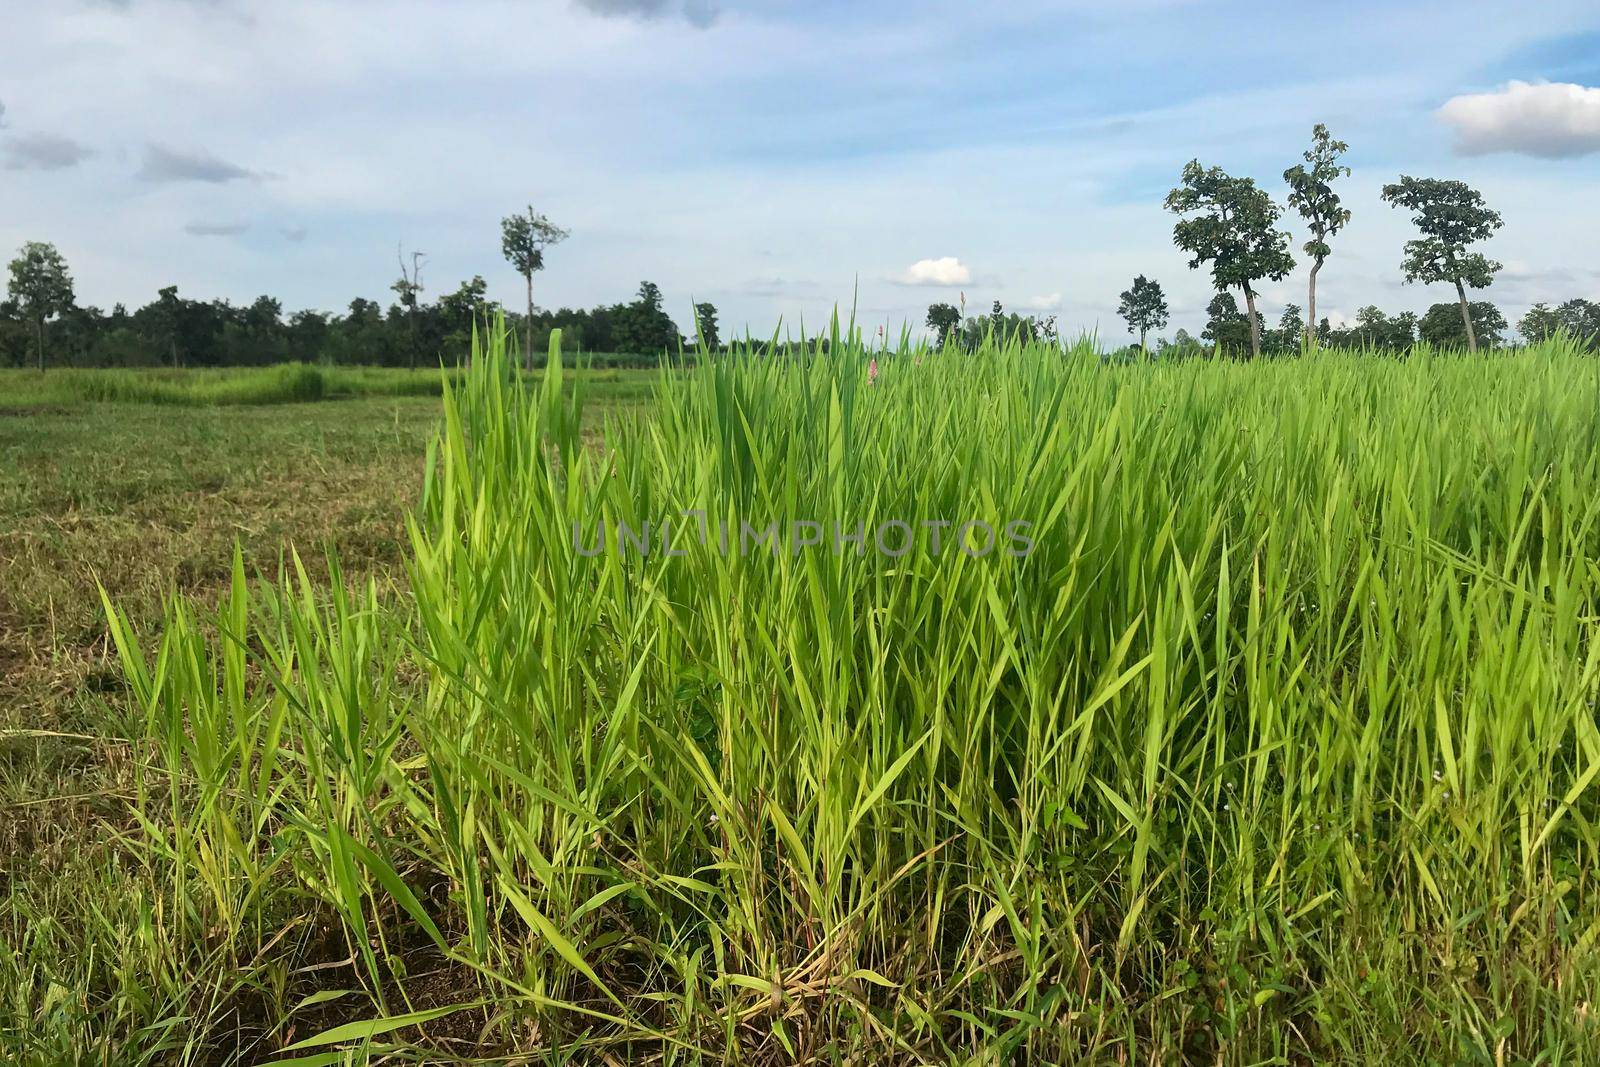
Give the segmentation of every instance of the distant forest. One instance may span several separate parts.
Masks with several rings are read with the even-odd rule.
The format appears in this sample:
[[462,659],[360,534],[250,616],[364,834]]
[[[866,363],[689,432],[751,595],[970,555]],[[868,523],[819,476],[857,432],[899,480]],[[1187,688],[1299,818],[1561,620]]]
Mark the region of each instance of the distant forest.
[[[186,299],[175,286],[161,289],[155,300],[131,312],[120,303],[108,311],[76,303],[69,271],[52,245],[28,244],[12,267],[13,295],[0,303],[0,366],[83,367],[159,367],[253,366],[290,361],[431,368],[457,362],[470,348],[473,327],[503,312],[517,342],[531,347],[534,365],[543,361],[553,330],[562,329],[564,351],[589,355],[597,366],[653,366],[662,354],[704,345],[714,351],[723,345],[714,304],[694,304],[695,325],[687,337],[664,308],[660,287],[643,281],[631,300],[587,309],[532,310],[531,318],[488,299],[486,281],[479,275],[432,302],[420,299],[421,288],[404,278],[393,286],[397,299],[387,307],[365,297],[352,300],[342,315],[306,310],[286,314],[280,300],[263,295],[247,305]],[[1336,327],[1321,318],[1315,331],[1317,342],[1327,347],[1405,350],[1417,342],[1460,348],[1468,341],[1458,305],[1440,302],[1422,316],[1363,307],[1353,321]],[[1559,331],[1600,349],[1600,304],[1578,298],[1555,306],[1537,305],[1512,328],[1498,308],[1484,300],[1469,303],[1478,341],[1489,347],[1539,341]],[[1252,346],[1251,320],[1230,292],[1220,292],[1207,308],[1207,321],[1198,339],[1180,328],[1173,338],[1111,352],[1109,359],[1180,358],[1207,355],[1249,356]],[[1007,314],[997,301],[989,315],[968,318],[952,304],[931,305],[926,322],[937,344],[974,348],[988,333],[1056,344],[1055,319]],[[1166,324],[1166,302],[1159,285],[1141,277],[1123,297],[1121,313],[1135,332]],[[1306,329],[1299,306],[1289,304],[1276,324],[1256,319],[1262,354],[1299,352]],[[29,314],[29,306],[50,311],[48,315]]]
[[[505,309],[487,298],[484,278],[476,277],[433,302],[395,303],[386,308],[371,299],[356,298],[341,315],[303,309],[286,314],[280,300],[265,295],[246,305],[186,299],[173,287],[163,288],[153,302],[131,311],[119,303],[109,311],[71,303],[43,325],[43,348],[46,367],[254,366],[289,361],[424,367],[457,362],[469,349],[473,327]],[[532,336],[536,362],[547,349],[552,329],[562,328],[564,351],[592,353],[601,365],[653,365],[659,356],[704,336],[708,344],[717,345],[716,309],[710,304],[696,305],[700,328],[686,339],[663,306],[660,288],[646,281],[631,301],[588,309],[534,310]],[[0,302],[0,366],[38,366],[40,331],[13,299]],[[519,342],[527,336],[525,315],[504,310]]]
[[[435,302],[418,302],[414,308],[356,298],[341,315],[306,310],[285,314],[280,300],[264,295],[247,305],[184,299],[175,288],[163,289],[156,300],[132,312],[119,304],[108,311],[75,305],[48,324],[45,349],[47,367],[251,366],[290,361],[429,367],[455,362],[469,349],[473,324],[504,310],[487,299],[484,279],[476,277]],[[541,362],[554,328],[562,329],[564,351],[590,353],[601,366],[649,366],[663,353],[695,345],[702,336],[712,349],[722,345],[714,305],[696,304],[699,326],[686,337],[663,307],[659,288],[646,281],[632,301],[584,309],[534,310],[532,336],[535,362]],[[1352,322],[1335,328],[1323,319],[1317,332],[1321,343],[1332,347],[1404,350],[1420,340],[1447,347],[1465,343],[1462,323],[1454,303],[1440,303],[1421,316],[1363,307]],[[1514,335],[1504,316],[1491,302],[1473,301],[1470,307],[1480,340],[1492,347],[1542,339],[1561,329],[1600,348],[1600,303],[1574,299],[1557,307],[1537,306],[1519,321]],[[1198,339],[1182,329],[1153,343],[1150,354],[1168,358],[1249,351],[1249,322],[1230,294],[1219,294],[1208,310],[1207,322]],[[9,300],[0,304],[0,366],[37,365],[37,340],[34,328]],[[1053,323],[1000,313],[995,315],[965,319],[947,340],[974,345],[988,328],[1053,342]],[[1302,326],[1298,306],[1291,305],[1276,325],[1262,324],[1263,350],[1268,353],[1299,351]],[[505,309],[506,319],[520,342],[526,335],[526,316]],[[1118,354],[1132,359],[1139,349],[1132,346]]]

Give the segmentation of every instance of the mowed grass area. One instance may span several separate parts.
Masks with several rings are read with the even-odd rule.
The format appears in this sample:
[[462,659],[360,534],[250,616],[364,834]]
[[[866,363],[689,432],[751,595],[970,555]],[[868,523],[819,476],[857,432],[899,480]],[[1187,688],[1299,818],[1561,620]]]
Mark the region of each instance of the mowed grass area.
[[[665,379],[647,417],[604,421],[577,407],[559,379],[515,380],[497,348],[431,409],[445,418],[424,460],[425,416],[391,442],[412,524],[278,574],[276,546],[248,539],[237,568],[225,551],[156,618],[147,596],[112,589],[120,672],[100,657],[89,685],[69,679],[49,703],[79,707],[70,738],[14,738],[6,770],[11,834],[55,835],[8,877],[0,986],[0,1054],[26,1062],[432,1062],[563,1063],[1590,1062],[1598,1046],[1600,840],[1600,363],[1558,345],[1495,357],[1323,355],[1271,363],[1103,366],[1091,351],[992,346],[974,354],[880,353],[873,381],[866,351],[835,341],[827,358],[718,360]],[[956,524],[1030,522],[1031,554],[960,551]],[[670,554],[617,549],[615,524],[681,522]],[[875,531],[901,521],[917,533],[906,554],[874,551]],[[334,403],[248,412],[315,420]],[[78,602],[90,641],[104,633],[90,596]],[[696,540],[684,511],[704,512],[713,536]],[[781,551],[746,541],[777,521]]]
[[[68,369],[43,372],[13,369],[0,370],[0,414],[50,409],[63,410],[94,402],[151,404],[190,407],[279,404],[371,397],[439,396],[446,380],[460,379],[462,371],[289,363],[263,367],[191,369]],[[582,374],[594,397],[607,402],[639,402],[649,397],[654,371],[594,368]]]
[[403,513],[417,501],[425,443],[438,419],[438,399],[371,399],[269,407],[171,409],[139,404],[81,404],[23,414],[0,414],[0,648],[0,966],[5,987],[5,1061],[43,1064],[78,1062],[70,1045],[51,1047],[51,1035],[80,1024],[73,1002],[94,994],[74,982],[72,961],[50,955],[27,960],[27,945],[55,942],[66,949],[100,910],[117,915],[139,892],[117,875],[128,854],[116,836],[131,829],[132,765],[145,757],[107,636],[96,581],[135,616],[154,623],[172,593],[213,604],[226,582],[236,541],[252,566],[276,573],[285,545],[293,540],[315,565],[331,543],[353,572],[387,579],[396,572],[404,538]]
[[180,412],[145,404],[83,404],[0,416],[0,551],[0,658],[14,683],[17,672],[41,673],[101,651],[105,633],[96,580],[132,611],[150,618],[172,591],[216,591],[228,576],[234,541],[242,543],[252,564],[273,570],[290,540],[318,559],[322,545],[332,540],[357,572],[398,561],[405,513],[421,486],[423,450],[438,420],[437,398],[351,400],[288,406],[192,407]]

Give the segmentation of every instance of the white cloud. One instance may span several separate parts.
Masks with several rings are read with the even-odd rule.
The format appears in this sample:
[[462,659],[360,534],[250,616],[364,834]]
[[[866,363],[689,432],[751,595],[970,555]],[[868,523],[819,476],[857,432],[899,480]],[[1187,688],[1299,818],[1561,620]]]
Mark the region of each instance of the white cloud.
[[1063,295],[1057,292],[1046,295],[1032,297],[1023,307],[1027,310],[1042,312],[1050,312],[1060,310],[1063,304]]
[[947,257],[921,259],[914,263],[894,279],[898,284],[912,286],[951,286],[971,283],[972,275],[970,269],[957,258]]
[[1496,92],[1455,96],[1439,109],[1440,118],[1456,130],[1456,150],[1465,156],[1507,152],[1551,159],[1571,158],[1600,151],[1600,89],[1569,83],[1532,83],[1513,81]]

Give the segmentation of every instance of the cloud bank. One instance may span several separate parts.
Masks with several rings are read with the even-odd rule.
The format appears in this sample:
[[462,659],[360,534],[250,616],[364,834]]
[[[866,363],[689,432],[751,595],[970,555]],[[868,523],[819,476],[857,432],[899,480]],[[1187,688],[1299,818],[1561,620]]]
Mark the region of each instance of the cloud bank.
[[1439,108],[1439,117],[1456,131],[1456,150],[1460,155],[1475,156],[1497,153],[1514,153],[1547,159],[1573,158],[1600,151],[1600,89],[1569,83],[1532,83],[1513,81],[1495,92],[1456,96]]

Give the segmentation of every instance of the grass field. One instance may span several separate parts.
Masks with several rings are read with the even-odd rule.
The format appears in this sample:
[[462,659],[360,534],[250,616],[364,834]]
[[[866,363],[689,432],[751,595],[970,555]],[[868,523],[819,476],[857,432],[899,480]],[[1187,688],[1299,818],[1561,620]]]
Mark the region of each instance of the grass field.
[[[90,403],[142,404],[196,407],[278,404],[372,397],[440,396],[445,379],[460,378],[459,370],[443,376],[438,369],[412,371],[398,368],[281,364],[255,368],[183,369],[71,369],[40,372],[32,370],[0,369],[0,413],[73,408]],[[598,368],[584,373],[594,395],[605,400],[637,402],[647,398],[654,372]]]
[[[991,347],[974,354],[880,353],[875,380],[862,351],[836,343],[827,359],[715,361],[660,381],[653,405],[585,411],[561,376],[512,380],[495,350],[442,398],[373,398],[227,410],[108,404],[0,418],[0,449],[24,476],[0,498],[7,640],[4,852],[5,929],[0,939],[0,1057],[27,1063],[664,1062],[1589,1062],[1600,1045],[1596,780],[1600,773],[1600,363],[1554,345],[1500,357],[1323,355],[1259,364],[1102,365],[1090,352]],[[597,528],[681,520],[687,510],[734,529],[732,550],[679,533],[678,553],[580,550]],[[967,520],[1029,523],[1030,553],[961,551],[954,530]],[[903,555],[878,551],[873,533],[902,521],[916,537]],[[740,535],[778,521],[780,552]],[[90,565],[115,605],[108,634]]]
[[[212,603],[227,580],[234,542],[241,543],[252,565],[274,571],[289,539],[320,561],[320,545],[333,542],[354,573],[393,574],[402,555],[404,511],[414,504],[421,475],[420,453],[438,418],[438,399],[336,401],[290,407],[169,410],[148,405],[84,404],[0,419],[0,588],[0,894],[5,900],[0,952],[5,1001],[1,1060],[20,1063],[125,1062],[121,1050],[142,1047],[92,1035],[94,1022],[80,1010],[97,997],[67,952],[92,930],[90,905],[115,911],[141,891],[115,873],[127,854],[117,835],[130,829],[131,762],[140,757],[115,661],[109,659],[96,579],[133,614],[154,623],[173,591]],[[108,895],[85,898],[86,885]]]
[[[210,399],[230,394],[213,382],[274,383],[274,372],[0,372],[0,552],[0,893],[6,899],[0,949],[6,974],[0,1060],[57,1065],[80,1057],[48,1042],[83,1019],[51,1000],[60,960],[19,984],[17,949],[51,936],[57,922],[84,919],[76,893],[117,848],[116,834],[127,826],[130,777],[127,710],[96,584],[148,626],[160,623],[164,602],[174,593],[212,604],[227,586],[236,542],[250,568],[274,573],[292,543],[311,567],[322,569],[330,546],[350,575],[402,587],[406,513],[418,503],[425,449],[440,419],[438,374],[356,370],[345,381],[371,380],[378,387],[324,395],[319,403],[294,403],[266,388],[255,402]],[[603,410],[626,410],[647,394],[654,376],[603,371],[587,383]],[[122,1062],[121,1043],[80,1033],[88,1062]],[[113,395],[144,399],[92,400]]]

